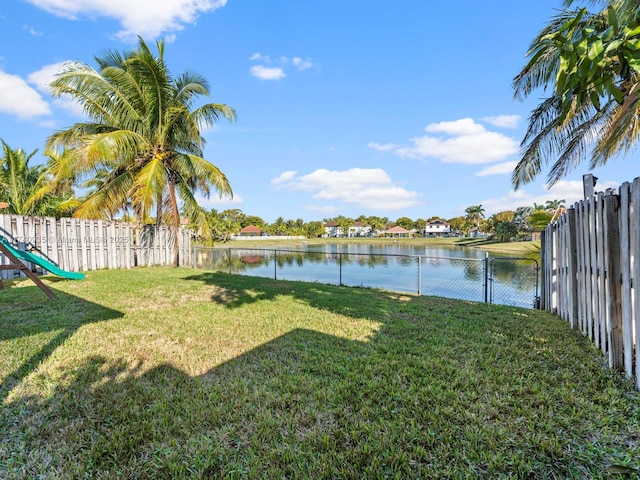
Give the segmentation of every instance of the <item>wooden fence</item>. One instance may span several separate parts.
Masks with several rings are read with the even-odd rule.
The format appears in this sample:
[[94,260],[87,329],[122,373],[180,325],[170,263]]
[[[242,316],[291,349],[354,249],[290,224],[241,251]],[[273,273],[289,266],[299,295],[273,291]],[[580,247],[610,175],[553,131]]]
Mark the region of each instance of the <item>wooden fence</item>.
[[547,226],[541,238],[542,266],[541,308],[557,313],[575,329],[591,339],[608,358],[609,366],[624,372],[635,381],[636,387],[640,390],[640,342],[636,342],[640,335],[640,289],[637,284],[640,280],[640,176],[631,183],[625,182],[617,192],[613,190],[596,193],[577,203],[554,223]]
[[[137,266],[168,265],[173,264],[173,249],[175,236],[171,228],[166,226],[145,225],[139,226],[122,222],[67,218],[57,219],[49,217],[32,217],[0,214],[0,234],[9,240],[18,249],[27,249],[44,257],[64,270],[73,271],[85,271],[101,269],[129,268]],[[178,235],[180,265],[191,265],[191,236],[188,230],[180,229]],[[0,278],[8,279],[20,274],[18,270],[0,270]],[[0,253],[0,265],[9,264],[8,260]]]

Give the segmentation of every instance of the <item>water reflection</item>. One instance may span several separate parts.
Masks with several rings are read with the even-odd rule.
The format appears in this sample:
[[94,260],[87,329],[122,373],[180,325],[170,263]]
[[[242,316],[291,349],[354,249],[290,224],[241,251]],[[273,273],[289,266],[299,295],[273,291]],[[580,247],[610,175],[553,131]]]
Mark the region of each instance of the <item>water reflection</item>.
[[537,285],[537,265],[531,260],[500,257],[490,258],[485,267],[485,253],[480,251],[458,248],[393,245],[339,244],[312,245],[298,245],[296,249],[274,249],[240,248],[212,249],[198,248],[195,253],[195,264],[201,268],[231,273],[291,280],[319,282],[339,285],[368,287],[476,301],[483,301],[487,296],[492,302],[527,307],[533,306]]

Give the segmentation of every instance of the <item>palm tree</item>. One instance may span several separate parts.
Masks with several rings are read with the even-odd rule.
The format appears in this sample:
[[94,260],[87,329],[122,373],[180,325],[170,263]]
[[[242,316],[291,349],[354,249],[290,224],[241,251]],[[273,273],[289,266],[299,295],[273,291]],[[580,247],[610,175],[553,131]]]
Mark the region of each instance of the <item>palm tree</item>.
[[22,215],[29,214],[29,199],[39,186],[38,183],[44,168],[42,165],[38,166],[29,166],[29,162],[37,152],[37,149],[28,154],[22,149],[13,149],[2,139],[2,145],[3,155],[0,159],[0,200],[10,204],[7,213]]
[[514,98],[524,99],[540,87],[552,92],[531,113],[527,131],[522,142],[523,153],[512,175],[512,181],[515,188],[534,180],[551,157],[556,159],[547,175],[547,183],[551,186],[588,157],[590,169],[603,164],[619,152],[627,152],[636,142],[640,133],[640,50],[640,17],[636,16],[639,0],[621,0],[595,1],[590,3],[604,5],[602,10],[592,13],[584,9],[569,10],[573,0],[566,0],[564,10],[554,17],[533,41],[527,54],[529,61],[513,80]]
[[556,199],[552,200],[547,200],[545,203],[545,208],[548,212],[552,214],[558,210],[559,209],[565,207],[565,202],[567,202],[563,199]]
[[273,230],[274,235],[283,235],[285,234],[287,229],[286,224],[284,219],[281,215],[274,222],[271,226],[272,231]]
[[[22,149],[12,149],[5,141],[1,140],[2,146],[2,157],[0,157],[0,200],[9,204],[6,213],[21,215],[35,215],[59,217],[64,214],[71,214],[79,204],[73,195],[73,191],[70,184],[61,184],[54,188],[50,181],[47,165],[30,166],[30,162],[38,150],[37,149],[28,154]],[[57,156],[51,156],[48,161],[48,168],[54,168],[58,160]]]
[[[56,181],[76,180],[106,173],[104,181],[88,195],[76,213],[80,217],[107,218],[130,204],[140,221],[145,223],[155,209],[156,223],[167,222],[176,234],[180,224],[179,201],[190,220],[207,232],[206,213],[197,203],[195,194],[200,191],[205,197],[209,195],[212,187],[222,195],[232,196],[232,190],[226,177],[218,168],[203,158],[204,141],[200,132],[201,126],[211,126],[221,118],[235,119],[235,111],[224,104],[207,103],[195,109],[196,98],[209,95],[207,80],[198,74],[189,71],[173,78],[164,60],[164,40],[156,43],[158,54],[154,55],[141,37],[135,51],[123,54],[113,51],[95,59],[100,71],[80,63],[68,64],[51,85],[54,96],[70,95],[82,105],[89,120],[53,134],[46,143],[50,151],[67,148],[56,174]],[[174,242],[174,265],[179,265],[177,235]]]
[[467,220],[474,223],[477,229],[479,226],[480,220],[484,218],[484,208],[480,205],[473,205],[466,208],[465,211]]

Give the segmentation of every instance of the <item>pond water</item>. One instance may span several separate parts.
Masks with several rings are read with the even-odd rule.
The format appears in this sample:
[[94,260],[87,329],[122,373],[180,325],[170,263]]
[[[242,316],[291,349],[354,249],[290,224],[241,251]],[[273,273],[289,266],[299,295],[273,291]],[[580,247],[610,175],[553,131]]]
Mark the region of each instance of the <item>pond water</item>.
[[211,249],[196,247],[194,262],[199,267],[232,273],[289,280],[374,288],[475,301],[497,303],[525,307],[532,307],[537,296],[538,278],[537,264],[534,260],[502,255],[488,254],[481,250],[454,246],[418,246],[400,244],[333,243],[308,245],[304,241],[286,246],[255,248],[232,247]]

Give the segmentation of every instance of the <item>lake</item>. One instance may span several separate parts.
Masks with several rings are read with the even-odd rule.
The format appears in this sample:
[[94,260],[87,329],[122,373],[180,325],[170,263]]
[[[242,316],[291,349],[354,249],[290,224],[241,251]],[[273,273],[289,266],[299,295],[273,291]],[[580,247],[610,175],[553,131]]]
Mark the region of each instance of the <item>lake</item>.
[[201,268],[223,271],[230,273],[297,281],[304,281],[349,286],[373,288],[474,301],[504,304],[529,308],[533,306],[538,294],[538,275],[537,262],[531,259],[485,252],[477,249],[454,246],[422,246],[393,243],[386,244],[346,243],[307,244],[303,242],[297,242],[290,245],[279,245],[275,247],[240,247],[218,248],[195,247],[193,264]]

